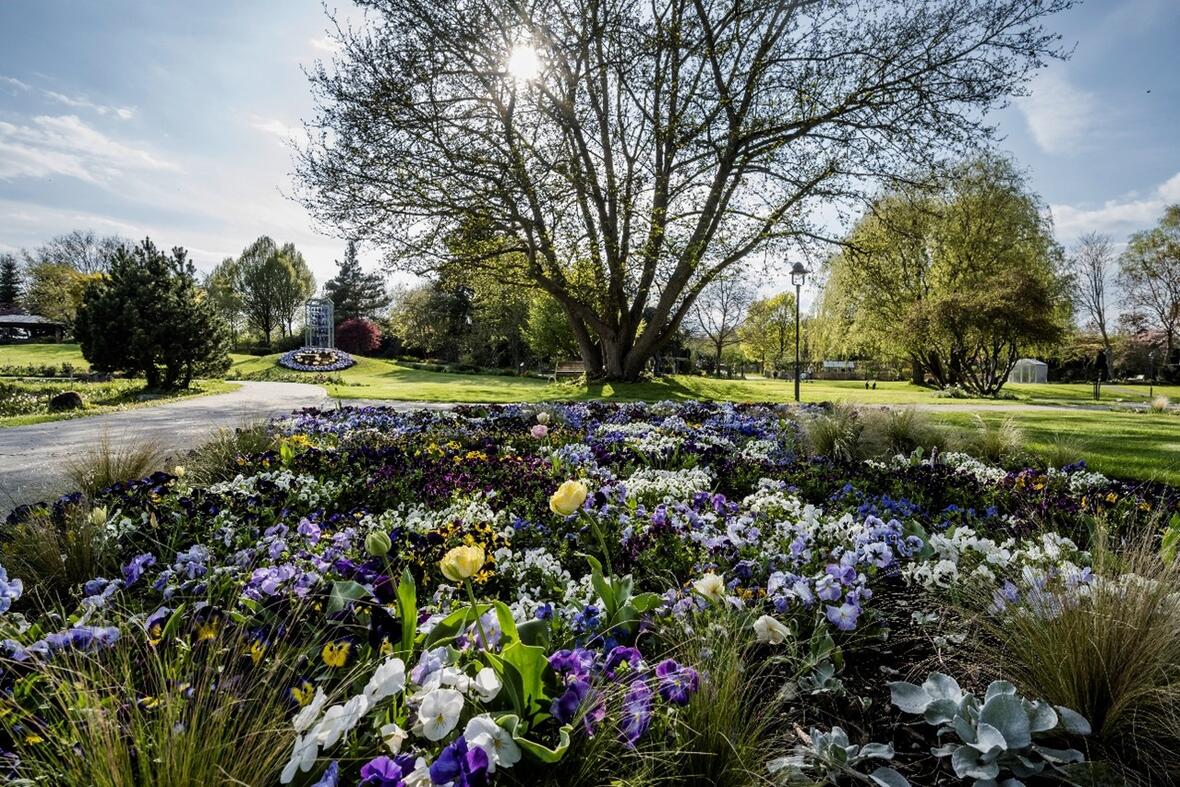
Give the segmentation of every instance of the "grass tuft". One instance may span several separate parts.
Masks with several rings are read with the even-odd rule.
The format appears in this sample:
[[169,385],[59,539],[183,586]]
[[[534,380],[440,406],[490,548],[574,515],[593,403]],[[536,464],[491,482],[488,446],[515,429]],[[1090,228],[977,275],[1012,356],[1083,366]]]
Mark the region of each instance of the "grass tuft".
[[143,478],[163,465],[166,453],[158,443],[150,440],[128,440],[117,446],[113,444],[108,435],[104,433],[97,444],[79,456],[68,459],[64,464],[65,475],[72,489],[83,492],[87,498],[93,499],[100,491],[117,483]]
[[1065,598],[1055,615],[1034,614],[1026,609],[999,618],[981,617],[984,638],[978,640],[980,663],[992,664],[997,675],[1011,679],[1027,692],[1081,712],[1092,723],[1098,756],[1126,767],[1126,783],[1145,784],[1170,783],[1180,775],[1180,602],[1175,593],[1180,584],[1180,563],[1161,561],[1151,535],[1137,536],[1113,548],[1100,530],[1093,551],[1097,581],[1088,594],[1075,593]]

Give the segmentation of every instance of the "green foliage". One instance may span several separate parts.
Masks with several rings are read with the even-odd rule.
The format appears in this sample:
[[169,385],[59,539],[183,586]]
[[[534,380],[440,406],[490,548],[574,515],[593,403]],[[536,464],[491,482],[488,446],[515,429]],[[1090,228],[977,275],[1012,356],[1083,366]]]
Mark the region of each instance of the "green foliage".
[[121,248],[113,257],[108,275],[88,285],[78,317],[77,335],[84,356],[95,369],[142,374],[152,389],[187,388],[195,377],[222,375],[229,367],[227,327],[195,282],[195,269],[182,248],[174,248],[169,256],[158,249],[148,239],[132,250]]
[[[244,655],[253,643],[244,635],[195,647],[171,633],[158,645],[148,644],[142,634],[128,633],[113,651],[67,658],[47,668],[33,690],[42,701],[38,729],[52,728],[40,742],[18,744],[23,768],[33,782],[104,787],[185,787],[198,784],[275,784],[290,747],[289,702],[285,688],[294,682],[296,659],[289,647],[271,646],[258,666]],[[233,660],[208,657],[211,646],[240,656]],[[138,694],[127,694],[130,685],[138,688]],[[76,745],[86,756],[76,756]]]
[[795,295],[790,292],[783,292],[767,298],[756,300],[749,306],[746,318],[738,329],[743,349],[748,356],[759,361],[763,372],[786,369],[793,361],[795,334]]
[[1006,681],[993,681],[982,700],[963,690],[951,676],[934,672],[920,685],[899,681],[889,683],[892,702],[905,713],[922,715],[927,724],[938,728],[938,738],[946,743],[931,750],[938,757],[949,757],[956,776],[960,779],[973,779],[975,787],[988,787],[1001,778],[1022,780],[1042,774],[1047,768],[1053,770],[1083,762],[1084,756],[1079,750],[1055,748],[1039,741],[1049,737],[1090,735],[1091,727],[1084,717],[1069,708],[1019,696],[1014,685]]
[[524,331],[524,335],[530,349],[536,356],[550,363],[556,363],[561,360],[577,357],[578,353],[577,344],[568,320],[559,304],[550,296],[542,292],[536,292],[529,301],[527,321]]
[[845,329],[849,348],[871,346],[884,355],[911,359],[942,386],[961,385],[978,395],[991,396],[1000,391],[1014,362],[1023,354],[1051,347],[1062,339],[1071,317],[1067,277],[1062,274],[1062,255],[1039,199],[1029,191],[1024,177],[1007,158],[988,156],[957,166],[936,189],[902,191],[885,195],[850,233],[846,250],[832,258],[823,309],[827,321]]
[[1177,331],[1180,326],[1180,203],[1167,207],[1157,227],[1133,234],[1119,261],[1118,282],[1124,293],[1127,305],[1147,318],[1149,325],[1164,332],[1167,352],[1164,363],[1172,363]]
[[805,438],[808,452],[814,456],[826,456],[838,461],[850,461],[863,458],[865,447],[862,441],[864,425],[855,408],[837,405],[827,414],[816,416],[804,424]]
[[240,330],[244,328],[246,314],[240,279],[241,268],[233,257],[227,257],[207,276],[204,284],[205,290],[211,303],[230,328],[232,341],[236,344]]
[[270,347],[277,329],[281,329],[284,335],[292,332],[295,318],[301,306],[315,291],[315,281],[301,254],[289,243],[280,248],[269,236],[261,236],[243,251],[237,261],[237,270],[234,279],[248,326],[259,333],[266,347]]
[[1005,418],[997,422],[990,422],[977,414],[972,421],[976,431],[971,441],[972,453],[980,458],[997,463],[1003,463],[1013,459],[1021,454],[1025,446],[1024,433],[1012,418]]
[[20,298],[22,281],[16,257],[10,253],[0,254],[0,307],[15,307],[18,303]]
[[64,264],[48,262],[37,262],[26,267],[26,282],[22,300],[24,306],[29,312],[63,324],[69,331],[73,328],[87,285],[99,279],[101,274],[84,274]]
[[407,348],[427,356],[457,359],[463,339],[469,328],[472,308],[471,291],[464,288],[449,289],[429,282],[412,288],[403,290],[397,294],[390,315],[390,323],[394,333],[400,337]]
[[265,422],[256,422],[235,428],[219,428],[207,440],[184,457],[184,465],[193,483],[208,485],[231,479],[240,472],[241,465],[247,457],[271,450],[274,446],[274,440],[267,430]]
[[14,526],[0,545],[0,563],[9,571],[18,573],[27,586],[31,596],[52,598],[63,602],[69,593],[81,583],[98,576],[113,576],[118,571],[117,546],[109,540],[105,532],[107,513],[104,509],[92,509],[79,504],[66,507],[59,519],[46,511],[36,511],[26,520]]
[[945,429],[936,424],[930,414],[912,407],[902,407],[862,411],[863,437],[867,452],[872,455],[879,456],[909,455],[918,449],[927,455],[936,450],[944,450],[950,441],[950,436]]
[[390,299],[386,290],[384,277],[378,272],[365,273],[361,267],[356,251],[356,241],[350,240],[347,245],[344,259],[337,262],[338,270],[337,275],[324,284],[325,295],[333,302],[335,320],[341,322],[358,318],[372,318],[387,307]]

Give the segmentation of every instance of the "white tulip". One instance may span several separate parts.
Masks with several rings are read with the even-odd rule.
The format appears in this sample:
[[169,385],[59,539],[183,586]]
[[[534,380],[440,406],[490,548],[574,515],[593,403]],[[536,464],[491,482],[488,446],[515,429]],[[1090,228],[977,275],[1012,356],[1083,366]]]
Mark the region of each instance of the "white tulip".
[[769,615],[763,615],[754,622],[753,627],[759,642],[775,645],[782,644],[792,632],[787,627]]

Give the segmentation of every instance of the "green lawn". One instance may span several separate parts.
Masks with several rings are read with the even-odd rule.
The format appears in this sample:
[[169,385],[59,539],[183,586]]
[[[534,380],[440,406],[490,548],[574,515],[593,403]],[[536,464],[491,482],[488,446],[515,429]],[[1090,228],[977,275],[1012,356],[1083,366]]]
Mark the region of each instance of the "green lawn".
[[[1058,409],[1040,410],[1028,408],[1002,412],[993,411],[979,414],[990,423],[997,423],[1008,417],[1023,430],[1028,448],[1036,452],[1048,451],[1056,441],[1063,438],[1075,443],[1091,468],[1114,477],[1164,481],[1173,484],[1180,484],[1180,416],[1143,413],[1083,410],[1065,411]],[[938,421],[954,426],[969,427],[974,416],[965,412],[937,412],[933,415]]]
[[[108,382],[85,382],[66,380],[17,381],[0,379],[0,392],[7,400],[0,405],[0,428],[69,419],[120,410],[149,406],[181,398],[229,392],[238,388],[235,384],[219,380],[196,380],[189,389],[163,394],[147,394],[143,382],[138,380],[115,380]],[[66,391],[76,391],[83,397],[84,407],[76,411],[48,412],[48,398]]]
[[79,345],[71,343],[60,344],[24,344],[0,345],[0,367],[11,366],[35,366],[50,365],[59,366],[67,362],[80,370],[88,369],[89,365],[82,356]]
[[[792,380],[720,380],[684,375],[635,384],[552,384],[539,379],[508,376],[454,374],[417,370],[382,359],[360,358],[356,366],[332,375],[303,374],[279,369],[276,354],[262,357],[235,355],[229,377],[291,380],[321,383],[335,398],[352,399],[491,403],[602,399],[641,401],[701,399],[740,401],[792,402]],[[1026,405],[1092,405],[1090,385],[1056,383],[1045,385],[1010,385],[1005,388],[1018,398],[1000,403],[1017,406],[1007,412],[990,409],[979,411],[988,422],[1011,417],[1026,433],[1030,450],[1043,451],[1063,437],[1078,443],[1092,468],[1121,477],[1158,479],[1180,484],[1180,417],[1123,411],[1036,409]],[[950,407],[934,416],[944,424],[968,427],[973,414],[961,408],[976,403],[995,405],[996,401],[936,398],[930,390],[902,382],[880,382],[875,390],[865,390],[863,382],[817,381],[802,383],[802,401],[894,405],[918,404]],[[76,344],[0,346],[0,365],[85,364]],[[1103,388],[1102,403],[1112,405],[1150,400],[1147,386],[1108,385]],[[1155,386],[1154,393],[1180,402],[1180,386]],[[94,412],[132,404],[125,396],[122,404],[100,405]],[[0,419],[0,425],[13,425],[13,419]],[[44,420],[53,416],[16,416]]]

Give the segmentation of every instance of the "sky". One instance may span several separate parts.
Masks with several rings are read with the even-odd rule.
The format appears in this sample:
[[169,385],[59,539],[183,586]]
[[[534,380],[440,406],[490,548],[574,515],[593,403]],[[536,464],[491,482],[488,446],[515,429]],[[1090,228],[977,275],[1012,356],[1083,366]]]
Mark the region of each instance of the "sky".
[[[303,208],[291,200],[291,154],[286,142],[314,108],[303,68],[330,53],[325,12],[319,0],[0,0],[0,251],[30,247],[77,227],[139,239],[148,234],[161,246],[183,245],[203,270],[240,251],[261,233],[299,246],[321,283],[332,275],[345,243],[317,230]],[[1153,225],[1166,204],[1180,198],[1180,0],[1091,0],[1049,22],[1074,52],[1070,61],[1049,63],[1032,85],[1032,94],[995,113],[1002,143],[1029,172],[1031,185],[1051,208],[1059,240],[1068,247],[1086,230],[1109,232],[1121,243],[1129,233]],[[372,268],[379,254],[363,249],[361,258]],[[329,6],[349,15],[351,6],[329,0]]]

